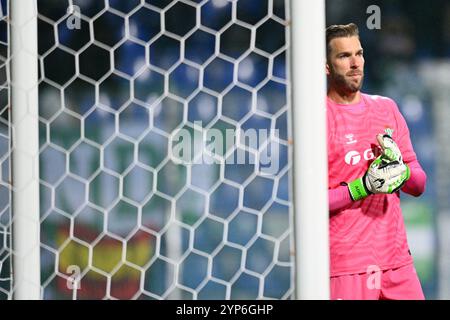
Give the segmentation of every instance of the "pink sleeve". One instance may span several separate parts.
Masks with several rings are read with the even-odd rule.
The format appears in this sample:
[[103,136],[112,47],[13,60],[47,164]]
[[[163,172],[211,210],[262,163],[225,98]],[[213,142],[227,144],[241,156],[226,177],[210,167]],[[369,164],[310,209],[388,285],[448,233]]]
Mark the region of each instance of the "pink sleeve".
[[404,192],[416,197],[420,196],[425,190],[426,181],[427,177],[424,171],[417,160],[414,161],[408,164],[411,172],[410,178],[401,189]]
[[336,211],[345,207],[349,205],[353,202],[350,196],[350,194],[347,186],[340,186],[334,189],[329,189],[329,211],[331,212]]
[[402,154],[404,162],[408,165],[411,171],[411,175],[410,179],[406,182],[405,186],[401,190],[404,192],[414,196],[419,196],[423,193],[425,189],[426,179],[426,174],[420,165],[418,161],[411,142],[409,130],[406,122],[404,118],[400,112],[394,101],[393,103],[394,113],[396,118],[397,124],[397,136],[394,132],[394,138]]

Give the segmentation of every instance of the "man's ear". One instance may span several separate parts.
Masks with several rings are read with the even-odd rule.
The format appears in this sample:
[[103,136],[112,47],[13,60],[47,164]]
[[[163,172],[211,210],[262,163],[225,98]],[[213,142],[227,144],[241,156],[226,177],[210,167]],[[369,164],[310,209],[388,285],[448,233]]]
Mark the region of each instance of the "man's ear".
[[329,76],[330,74],[330,67],[328,63],[326,63],[326,75]]

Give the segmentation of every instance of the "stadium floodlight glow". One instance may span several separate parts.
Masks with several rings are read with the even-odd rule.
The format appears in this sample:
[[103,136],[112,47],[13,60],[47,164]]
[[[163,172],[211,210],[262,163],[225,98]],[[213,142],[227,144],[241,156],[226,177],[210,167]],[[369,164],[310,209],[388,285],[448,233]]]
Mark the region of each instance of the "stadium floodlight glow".
[[252,61],[244,61],[239,69],[239,78],[246,80],[250,79],[253,75],[254,71],[254,65]]
[[213,5],[218,8],[220,8],[225,7],[228,3],[229,2],[233,0],[212,0]]

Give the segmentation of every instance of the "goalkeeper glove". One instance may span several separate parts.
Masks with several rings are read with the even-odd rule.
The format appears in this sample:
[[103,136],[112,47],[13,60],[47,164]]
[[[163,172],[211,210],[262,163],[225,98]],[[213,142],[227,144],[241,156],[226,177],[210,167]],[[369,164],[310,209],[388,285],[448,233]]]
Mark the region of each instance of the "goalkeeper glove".
[[403,160],[401,152],[397,145],[390,135],[386,134],[382,135],[383,134],[378,134],[377,137],[378,142],[382,150],[383,157],[382,160],[384,163],[388,163],[392,161],[398,161],[401,165],[403,162]]
[[383,155],[381,155],[372,162],[364,176],[353,181],[348,184],[348,188],[351,196],[354,201],[360,200],[371,194],[383,193],[390,194],[395,192],[400,189],[410,176],[410,171],[407,165],[398,161],[386,162]]

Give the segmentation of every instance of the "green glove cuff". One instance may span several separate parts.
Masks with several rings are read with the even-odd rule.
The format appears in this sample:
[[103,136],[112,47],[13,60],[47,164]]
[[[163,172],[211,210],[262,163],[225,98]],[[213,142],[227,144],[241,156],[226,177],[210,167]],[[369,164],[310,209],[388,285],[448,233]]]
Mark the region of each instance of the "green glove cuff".
[[405,181],[409,180],[409,179],[411,175],[410,169],[408,165],[405,163],[405,165],[407,169],[406,177]]
[[356,179],[348,184],[348,188],[350,193],[351,198],[355,201],[361,200],[369,195],[368,191],[364,185],[363,179],[364,177]]

